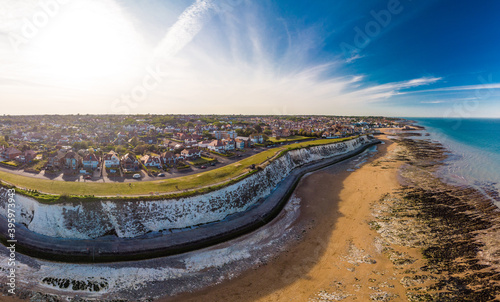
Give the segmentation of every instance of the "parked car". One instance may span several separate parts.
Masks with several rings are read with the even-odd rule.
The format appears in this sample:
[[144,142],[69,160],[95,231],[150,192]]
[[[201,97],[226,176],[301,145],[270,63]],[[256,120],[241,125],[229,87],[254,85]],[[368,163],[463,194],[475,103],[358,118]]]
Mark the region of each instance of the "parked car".
[[201,168],[199,169],[205,169],[208,167],[204,165],[203,165],[199,167]]
[[93,178],[89,175],[86,175],[85,174],[84,179],[89,180]]
[[133,177],[135,179],[140,179],[141,177],[141,175],[139,174],[134,174]]
[[212,163],[209,165],[214,166],[217,164],[215,162],[210,162]]
[[160,173],[159,172],[158,177],[165,177],[165,174],[164,173]]

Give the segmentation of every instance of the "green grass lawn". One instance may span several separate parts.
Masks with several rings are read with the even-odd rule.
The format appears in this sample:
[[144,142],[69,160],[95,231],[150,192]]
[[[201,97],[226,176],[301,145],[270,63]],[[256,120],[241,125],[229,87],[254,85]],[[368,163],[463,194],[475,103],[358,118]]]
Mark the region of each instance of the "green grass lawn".
[[279,139],[279,140],[273,137],[270,137],[269,140],[274,143],[295,141],[299,141],[309,139],[313,138],[312,137],[298,136],[289,136],[291,137],[283,138]]
[[156,167],[152,166],[153,167],[147,167],[148,171],[151,172],[155,172],[160,173],[158,172],[163,172],[162,170]]
[[72,182],[54,181],[18,175],[6,172],[0,171],[0,180],[13,184],[20,188],[53,194],[62,195],[88,195],[103,196],[146,195],[152,192],[166,193],[189,189],[194,189],[227,181],[251,170],[247,168],[253,164],[258,165],[277,154],[283,151],[347,140],[349,139],[344,138],[342,139],[329,139],[312,141],[282,146],[270,149],[232,164],[216,169],[192,175],[163,180],[147,181],[139,181],[130,183],[116,183],[108,181],[104,183],[90,182]]
[[215,161],[215,159],[205,158],[207,157],[202,157],[195,160],[191,160],[187,162],[191,165],[192,165],[196,166],[205,164],[209,164],[210,162]]
[[47,165],[48,160],[47,159],[45,160],[40,160],[33,163],[29,165],[28,169],[35,171],[41,171],[41,169]]

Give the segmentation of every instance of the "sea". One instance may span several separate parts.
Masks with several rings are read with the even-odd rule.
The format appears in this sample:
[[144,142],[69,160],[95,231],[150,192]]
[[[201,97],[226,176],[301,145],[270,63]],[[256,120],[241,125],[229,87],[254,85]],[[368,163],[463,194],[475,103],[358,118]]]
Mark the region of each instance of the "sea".
[[500,208],[500,200],[499,196],[500,188],[500,119],[462,119],[432,118],[411,118],[418,125],[426,128],[425,132],[430,134],[422,137],[428,139],[440,142],[449,152],[449,156],[444,165],[437,173],[440,178],[447,182],[452,184],[470,186],[474,187],[491,199],[494,204]]

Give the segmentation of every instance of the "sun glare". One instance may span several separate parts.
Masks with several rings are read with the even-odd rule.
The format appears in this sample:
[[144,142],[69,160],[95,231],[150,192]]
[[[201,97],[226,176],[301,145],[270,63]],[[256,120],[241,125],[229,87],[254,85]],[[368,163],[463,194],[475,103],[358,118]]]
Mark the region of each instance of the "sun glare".
[[67,8],[45,28],[39,38],[35,41],[32,55],[37,65],[41,65],[48,76],[67,81],[77,81],[107,77],[124,77],[132,72],[141,55],[141,43],[131,24],[123,15],[117,6],[105,1],[80,1]]

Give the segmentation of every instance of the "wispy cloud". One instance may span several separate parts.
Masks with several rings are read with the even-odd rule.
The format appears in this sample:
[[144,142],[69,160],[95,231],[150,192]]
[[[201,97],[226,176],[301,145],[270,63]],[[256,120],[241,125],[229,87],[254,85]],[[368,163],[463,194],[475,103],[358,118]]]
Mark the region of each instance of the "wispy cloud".
[[443,100],[436,100],[434,101],[422,101],[419,103],[424,104],[439,104],[447,102]]
[[440,92],[467,91],[472,90],[493,90],[500,89],[500,83],[491,83],[491,84],[469,85],[462,86],[444,87],[440,88],[423,90],[419,90],[408,92],[409,93],[419,93]]
[[202,29],[208,21],[212,18],[215,13],[215,8],[214,1],[210,0],[198,0],[185,10],[178,19],[173,26],[169,29],[167,34],[155,49],[155,56],[166,59],[170,59],[182,50]]
[[348,63],[351,63],[355,61],[365,57],[364,55],[361,55],[357,53],[355,53],[355,54],[345,60],[347,64]]
[[353,99],[359,102],[375,101],[389,98],[393,96],[403,94],[402,90],[433,84],[441,80],[441,77],[424,77],[405,81],[389,83],[378,85],[374,85],[361,89],[352,91],[341,96],[344,98]]

